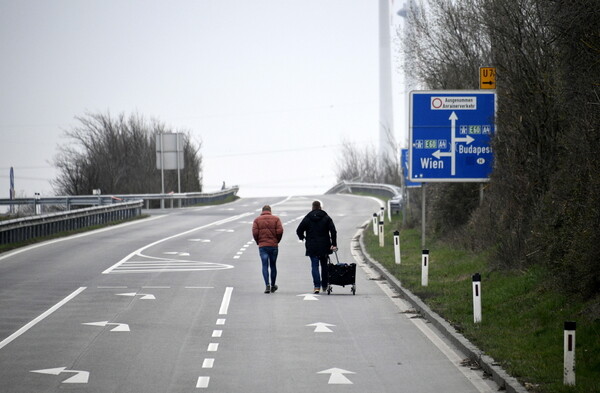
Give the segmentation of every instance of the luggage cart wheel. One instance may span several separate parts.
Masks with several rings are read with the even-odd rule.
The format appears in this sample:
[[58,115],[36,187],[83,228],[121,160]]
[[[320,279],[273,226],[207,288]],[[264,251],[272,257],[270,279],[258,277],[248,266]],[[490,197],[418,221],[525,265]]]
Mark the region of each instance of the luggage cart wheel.
[[332,286],[330,285],[328,285],[327,290],[327,294],[330,295],[332,291]]
[[352,285],[352,286],[351,290],[353,295],[357,294],[356,293],[356,285]]

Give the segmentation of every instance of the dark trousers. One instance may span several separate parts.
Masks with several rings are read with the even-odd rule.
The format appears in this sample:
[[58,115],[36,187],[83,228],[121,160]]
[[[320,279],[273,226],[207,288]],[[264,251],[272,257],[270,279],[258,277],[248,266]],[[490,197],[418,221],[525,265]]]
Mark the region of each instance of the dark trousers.
[[[322,256],[310,256],[313,282],[315,288],[327,288],[328,284],[328,269],[327,271],[328,255]],[[320,265],[321,270],[319,273],[319,266]]]

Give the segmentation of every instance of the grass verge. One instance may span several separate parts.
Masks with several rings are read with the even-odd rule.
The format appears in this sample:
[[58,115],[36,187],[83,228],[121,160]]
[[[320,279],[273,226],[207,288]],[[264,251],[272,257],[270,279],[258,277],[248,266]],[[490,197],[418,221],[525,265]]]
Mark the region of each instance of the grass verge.
[[[430,242],[429,278],[427,287],[421,286],[421,236],[418,230],[400,230],[401,264],[396,265],[393,246],[393,231],[400,227],[399,219],[395,218],[396,222],[386,223],[384,247],[379,247],[379,237],[374,235],[371,225],[364,232],[365,246],[369,254],[400,280],[403,286],[419,297],[474,344],[497,361],[509,374],[520,380],[529,391],[539,393],[600,392],[600,319],[598,315],[598,300],[586,301],[557,293],[546,285],[546,273],[539,268],[519,272],[492,270],[488,267],[485,254],[476,254],[439,241]],[[576,387],[563,386],[563,325],[565,321],[576,321]],[[472,276],[476,273],[481,273],[482,323],[473,323],[472,294]]]

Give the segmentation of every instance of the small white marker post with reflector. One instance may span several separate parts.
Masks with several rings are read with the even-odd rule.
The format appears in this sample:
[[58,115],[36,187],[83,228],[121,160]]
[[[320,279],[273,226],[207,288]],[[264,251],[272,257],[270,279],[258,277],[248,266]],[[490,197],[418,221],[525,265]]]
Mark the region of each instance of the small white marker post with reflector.
[[401,264],[401,263],[400,242],[399,237],[400,234],[398,230],[394,231],[394,245],[395,259],[395,263],[397,264]]
[[378,217],[377,213],[373,213],[373,215],[372,222],[374,235],[377,236],[378,234]]
[[379,233],[379,243],[380,247],[384,247],[384,223],[383,218],[380,218],[378,231]]
[[575,340],[576,322],[565,322],[564,326],[564,385],[575,386],[576,382],[575,371]]
[[428,280],[429,260],[429,250],[422,250],[422,286],[428,286]]
[[479,323],[482,321],[481,298],[481,274],[477,273],[472,276],[473,285],[473,307],[474,323]]
[[388,200],[387,205],[387,209],[388,215],[387,213],[388,218],[388,222],[390,222],[392,221],[391,212],[391,200]]

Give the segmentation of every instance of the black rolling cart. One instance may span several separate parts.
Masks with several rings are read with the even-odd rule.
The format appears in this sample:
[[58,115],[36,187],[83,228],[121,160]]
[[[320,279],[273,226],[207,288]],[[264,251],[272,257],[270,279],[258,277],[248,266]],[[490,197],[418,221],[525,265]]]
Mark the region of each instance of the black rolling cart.
[[343,287],[347,286],[351,286],[351,291],[354,296],[356,293],[356,263],[340,263],[336,252],[334,252],[337,264],[332,263],[331,258],[328,257],[327,271],[328,273],[328,281],[327,294],[330,295],[332,291],[332,285],[338,285]]

